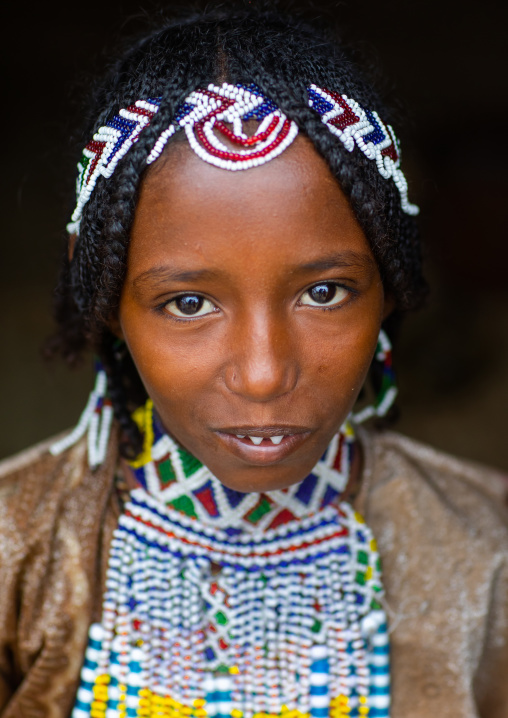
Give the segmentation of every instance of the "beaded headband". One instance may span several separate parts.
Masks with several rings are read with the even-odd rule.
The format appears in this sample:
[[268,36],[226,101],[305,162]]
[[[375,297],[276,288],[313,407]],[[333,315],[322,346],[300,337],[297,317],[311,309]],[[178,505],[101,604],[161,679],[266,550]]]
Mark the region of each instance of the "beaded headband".
[[[223,83],[221,87],[213,85],[192,92],[178,108],[174,119],[158,138],[147,158],[147,164],[154,162],[161,154],[169,138],[179,130],[184,129],[192,150],[204,161],[217,167],[231,171],[243,170],[263,164],[278,156],[293,142],[298,133],[298,128],[254,83],[248,86]],[[409,203],[407,182],[400,168],[400,153],[397,139],[390,125],[384,125],[376,112],[363,108],[358,102],[339,93],[311,85],[308,89],[308,103],[321,117],[322,121],[351,153],[356,146],[369,160],[375,160],[379,172],[384,179],[392,178],[400,194],[402,210],[411,216],[418,213],[418,207]],[[70,233],[79,233],[79,226],[84,206],[89,200],[99,176],[111,177],[119,161],[137,140],[159,109],[160,97],[137,101],[118,113],[94,134],[93,138],[86,146],[78,166],[77,193],[77,204],[67,228]],[[254,135],[247,135],[243,129],[243,121],[256,120],[259,125]],[[234,152],[224,144],[221,137],[234,144],[238,148]]]

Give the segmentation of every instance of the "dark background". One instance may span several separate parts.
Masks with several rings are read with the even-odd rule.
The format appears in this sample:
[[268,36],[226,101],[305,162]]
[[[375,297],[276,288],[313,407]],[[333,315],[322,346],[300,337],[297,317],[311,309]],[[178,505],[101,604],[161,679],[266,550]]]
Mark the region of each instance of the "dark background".
[[[411,182],[410,199],[421,205],[427,257],[427,272],[434,292],[426,310],[408,319],[396,353],[402,412],[399,430],[449,451],[508,469],[508,267],[506,146],[508,138],[505,53],[508,3],[439,0],[380,2],[351,0],[339,3],[312,3],[338,21],[344,37],[353,42],[388,79],[383,88],[388,100],[401,102],[403,110],[403,166]],[[3,106],[0,262],[1,381],[0,430],[0,457],[9,455],[76,422],[92,383],[89,368],[72,374],[63,366],[44,367],[39,346],[51,331],[50,302],[75,173],[76,156],[70,153],[69,135],[77,120],[77,103],[90,78],[102,69],[117,37],[134,32],[144,23],[139,15],[173,5],[139,0],[91,1],[84,3],[9,3],[10,11],[2,10],[2,64]]]

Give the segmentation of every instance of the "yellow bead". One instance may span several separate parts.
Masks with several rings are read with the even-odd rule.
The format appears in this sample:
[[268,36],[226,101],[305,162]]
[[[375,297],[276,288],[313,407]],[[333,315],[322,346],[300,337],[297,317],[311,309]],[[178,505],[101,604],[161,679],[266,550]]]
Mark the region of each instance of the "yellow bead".
[[107,700],[108,696],[108,690],[107,686],[102,685],[104,686],[94,686],[93,690],[93,694],[96,699],[101,700]]
[[373,552],[377,552],[378,548],[377,549],[377,544],[376,539],[372,538],[370,541],[370,548]]
[[356,519],[358,523],[363,524],[365,523],[365,521],[363,517],[360,513],[356,512],[354,512],[355,519]]
[[354,435],[354,430],[351,423],[348,421],[346,421],[343,426],[343,429],[345,434],[347,438],[354,438],[355,434]]
[[206,700],[204,699],[195,699],[193,702],[193,706],[196,708],[200,708],[204,707],[205,704],[206,706]]
[[242,718],[243,714],[243,713],[241,710],[237,709],[233,709],[232,708],[231,713],[232,718]]
[[239,668],[236,666],[231,666],[229,670],[229,673],[233,675],[235,675],[239,674]]

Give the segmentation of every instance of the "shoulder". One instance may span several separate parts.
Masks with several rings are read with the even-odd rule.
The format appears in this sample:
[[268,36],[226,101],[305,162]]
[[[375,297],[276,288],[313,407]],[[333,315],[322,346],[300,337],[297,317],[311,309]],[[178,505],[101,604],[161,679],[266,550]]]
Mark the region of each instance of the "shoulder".
[[393,432],[360,431],[359,436],[365,453],[364,484],[358,508],[365,516],[377,540],[382,561],[386,605],[390,618],[393,671],[397,679],[393,697],[394,715],[449,715],[450,706],[454,704],[454,715],[473,715],[473,705],[495,705],[500,712],[485,712],[485,715],[505,715],[508,702],[508,685],[503,680],[508,662],[508,478],[498,471],[447,454]]
[[44,504],[58,502],[58,497],[69,491],[83,480],[85,472],[85,446],[82,441],[59,456],[54,456],[49,450],[56,439],[49,439],[0,462],[0,514],[4,520],[9,518],[9,513],[12,513],[12,519],[25,530],[31,518],[40,513],[37,508]]
[[44,537],[53,534],[57,523],[75,514],[88,513],[97,497],[107,492],[110,485],[117,454],[116,437],[112,438],[105,466],[95,472],[91,472],[87,464],[87,441],[83,440],[56,456],[51,453],[50,448],[61,435],[40,443],[12,457],[0,462],[0,538],[8,550],[3,553],[3,564],[8,553],[12,553],[19,542],[27,550]]
[[390,495],[394,503],[401,501],[420,504],[422,508],[427,505],[435,507],[441,506],[450,521],[467,522],[471,533],[482,526],[485,535],[496,527],[504,533],[508,531],[508,475],[500,471],[474,462],[459,458],[397,433],[389,431],[364,431],[359,435],[365,454],[366,503],[376,501],[375,496]]
[[[117,523],[118,507],[112,487],[117,461],[117,438],[113,434],[105,463],[95,471],[88,469],[86,440],[82,440],[55,457],[50,450],[53,441],[47,441],[0,463],[0,674],[7,677],[13,691],[23,679],[23,688],[12,696],[9,715],[17,715],[21,704],[32,707],[38,715],[53,715],[56,694],[72,697],[91,620],[103,582],[103,568],[112,534]],[[0,686],[0,714],[3,707]]]

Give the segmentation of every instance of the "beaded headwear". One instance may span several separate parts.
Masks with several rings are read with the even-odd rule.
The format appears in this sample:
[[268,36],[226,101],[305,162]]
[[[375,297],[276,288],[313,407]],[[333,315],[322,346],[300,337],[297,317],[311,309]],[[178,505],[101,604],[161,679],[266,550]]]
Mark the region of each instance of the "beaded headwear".
[[[169,138],[179,130],[184,129],[191,147],[200,158],[212,165],[231,171],[243,170],[263,164],[278,156],[293,142],[298,133],[298,127],[255,85],[232,85],[224,82],[221,86],[210,85],[205,89],[198,89],[191,93],[179,107],[173,120],[156,141],[147,158],[147,164],[154,162],[161,154]],[[350,153],[357,147],[369,160],[374,160],[382,177],[388,180],[392,178],[400,194],[402,210],[411,215],[418,214],[418,208],[408,201],[406,179],[400,168],[400,152],[397,139],[391,126],[384,124],[377,113],[362,107],[359,103],[343,94],[312,85],[307,89],[309,106],[321,116],[323,122]],[[96,132],[83,151],[82,160],[78,163],[77,204],[67,228],[70,233],[78,233],[83,209],[90,198],[99,176],[110,178],[118,163],[137,140],[159,109],[161,98],[150,98],[146,100],[139,100],[123,109]],[[245,134],[243,123],[251,120],[257,121],[259,125],[255,134]],[[223,142],[225,138],[234,146],[234,151]]]

